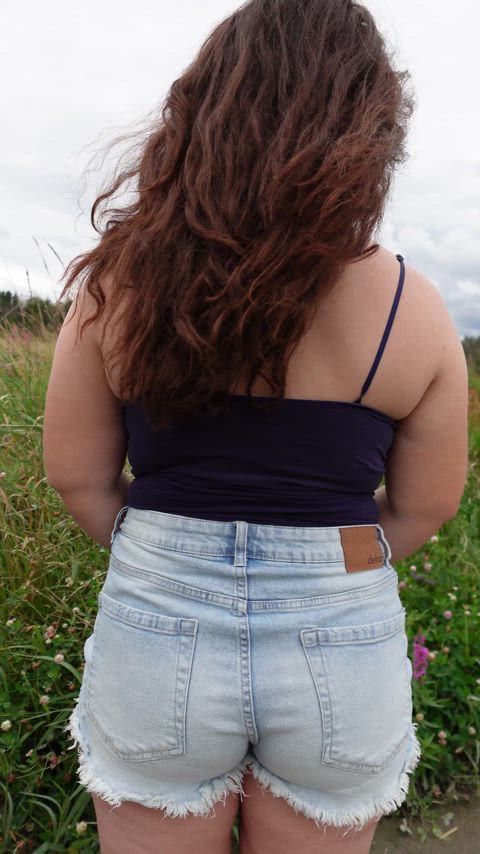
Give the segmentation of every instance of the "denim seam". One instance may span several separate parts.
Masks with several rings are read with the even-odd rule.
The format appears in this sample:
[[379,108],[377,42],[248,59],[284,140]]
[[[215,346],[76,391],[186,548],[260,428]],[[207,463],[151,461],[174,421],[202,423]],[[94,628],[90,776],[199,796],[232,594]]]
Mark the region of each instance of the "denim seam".
[[[99,607],[112,618],[122,622],[135,628],[141,628],[147,631],[152,631],[157,633],[173,635],[191,635],[196,633],[198,628],[198,619],[192,618],[160,616],[150,612],[142,611],[140,609],[132,608],[114,600],[110,603],[110,598],[101,590],[98,597]],[[127,612],[132,612],[135,616],[129,617]],[[147,618],[153,618],[150,625]],[[154,625],[158,621],[161,625]],[[186,626],[182,626],[181,623],[186,623]],[[164,625],[168,622],[170,627]]]
[[[165,541],[161,542],[137,538],[133,537],[122,528],[118,530],[118,533],[134,542],[144,545],[149,545],[166,551],[179,552],[186,555],[228,558],[229,557],[234,557],[234,551],[222,551],[200,550],[190,549],[188,545],[177,541],[172,546]],[[248,559],[267,561],[282,563],[290,563],[302,565],[306,563],[331,564],[344,564],[344,557],[328,557],[299,559],[292,555],[276,556],[270,552],[266,553],[257,550],[247,555]]]
[[[206,527],[211,529],[211,525],[234,526],[236,521],[241,520],[221,520],[205,519],[197,517],[186,517],[183,515],[169,513],[165,511],[146,511],[149,512],[158,512],[163,516],[179,519],[185,525],[185,518],[194,519],[195,526]],[[262,528],[267,528],[276,531],[280,528],[294,531],[305,530],[309,531],[314,527],[324,527],[322,526],[292,526],[264,523],[248,522],[249,529],[259,525]],[[360,527],[374,527],[379,523],[373,522],[359,523],[348,525],[344,525],[338,526],[343,528]],[[130,509],[135,510],[140,509],[142,513],[143,508],[137,508],[133,507]],[[122,510],[130,507],[132,505],[126,505]],[[335,524],[329,527],[336,527]]]
[[362,599],[374,596],[383,591],[397,586],[397,576],[385,578],[364,588],[337,593],[321,595],[314,597],[294,598],[275,600],[245,600],[223,594],[206,591],[174,581],[164,576],[159,576],[146,570],[139,569],[120,562],[111,556],[110,566],[116,571],[127,576],[132,576],[145,579],[159,587],[187,598],[210,602],[228,608],[247,610],[253,612],[264,610],[268,611],[301,610],[305,608],[333,604],[338,602]]

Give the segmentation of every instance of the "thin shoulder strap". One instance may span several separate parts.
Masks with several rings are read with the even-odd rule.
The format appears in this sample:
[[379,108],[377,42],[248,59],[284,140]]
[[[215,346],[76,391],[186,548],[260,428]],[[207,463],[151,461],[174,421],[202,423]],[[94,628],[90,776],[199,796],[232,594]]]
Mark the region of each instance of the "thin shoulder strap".
[[354,403],[359,403],[371,384],[385,347],[393,323],[404,284],[405,272],[404,259],[402,255],[398,254],[396,256],[400,263],[400,276],[391,310],[387,322],[378,350],[371,368],[362,388],[361,395]]

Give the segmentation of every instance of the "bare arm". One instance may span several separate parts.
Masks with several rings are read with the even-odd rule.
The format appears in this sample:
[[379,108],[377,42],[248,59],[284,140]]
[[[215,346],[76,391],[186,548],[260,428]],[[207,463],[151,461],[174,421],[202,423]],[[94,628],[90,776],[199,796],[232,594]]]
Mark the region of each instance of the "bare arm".
[[398,426],[394,442],[388,456],[385,474],[385,485],[376,490],[375,497],[379,510],[379,520],[392,551],[392,560],[401,560],[420,548],[440,527],[443,523],[457,514],[463,494],[468,473],[468,370],[462,344],[456,328],[436,288],[432,283],[431,303],[436,322],[431,327],[440,331],[439,359],[436,374],[416,407]]

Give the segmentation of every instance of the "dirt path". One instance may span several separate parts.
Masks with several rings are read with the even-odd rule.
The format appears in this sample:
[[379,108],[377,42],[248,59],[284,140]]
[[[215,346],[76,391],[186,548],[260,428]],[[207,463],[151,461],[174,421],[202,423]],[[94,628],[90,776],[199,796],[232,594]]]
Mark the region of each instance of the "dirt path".
[[422,837],[416,830],[422,827],[420,820],[410,820],[407,825],[413,833],[403,832],[399,829],[401,821],[398,817],[385,817],[380,821],[371,850],[371,854],[421,854],[438,854],[449,851],[453,854],[477,854],[480,850],[480,795],[471,795],[469,802],[459,801],[455,803],[435,806],[434,813],[436,823],[441,829],[442,839],[432,837],[429,824],[428,829],[429,838],[422,844]]

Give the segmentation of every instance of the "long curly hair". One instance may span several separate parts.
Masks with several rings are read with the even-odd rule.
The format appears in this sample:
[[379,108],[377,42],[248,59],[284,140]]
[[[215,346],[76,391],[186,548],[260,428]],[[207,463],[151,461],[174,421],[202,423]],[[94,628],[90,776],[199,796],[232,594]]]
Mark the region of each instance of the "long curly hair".
[[[94,248],[74,258],[65,270],[66,283],[59,299],[78,281],[96,299],[96,314],[83,321],[82,329],[104,312],[106,301],[102,285],[109,276],[108,321],[121,307],[119,333],[108,360],[121,361],[120,392],[122,402],[140,401],[152,429],[168,428],[173,418],[190,413],[217,413],[227,405],[230,389],[245,379],[250,397],[253,382],[259,374],[271,385],[273,402],[283,401],[287,365],[291,354],[313,318],[314,305],[336,285],[346,264],[374,254],[380,245],[371,241],[382,219],[395,167],[407,159],[405,141],[416,98],[407,87],[410,72],[395,70],[389,50],[368,8],[351,0],[249,0],[211,30],[196,57],[170,88],[160,113],[138,143],[132,163],[118,172],[92,205],[90,220],[100,238]],[[133,202],[122,207],[105,207],[106,225],[101,228],[98,207],[133,179]]]

